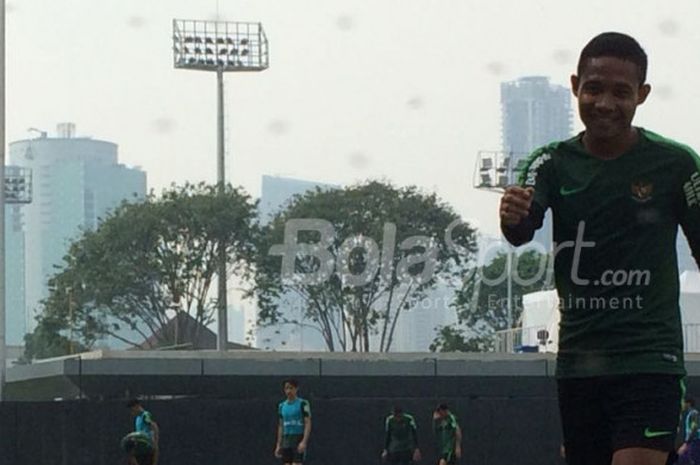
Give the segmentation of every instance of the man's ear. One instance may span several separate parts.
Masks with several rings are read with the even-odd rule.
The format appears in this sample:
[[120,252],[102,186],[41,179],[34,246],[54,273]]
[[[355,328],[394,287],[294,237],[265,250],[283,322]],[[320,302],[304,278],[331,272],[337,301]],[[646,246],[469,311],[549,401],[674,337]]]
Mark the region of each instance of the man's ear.
[[644,84],[640,86],[638,93],[637,104],[639,105],[645,102],[651,90],[651,86],[648,84]]
[[572,74],[570,78],[571,85],[571,89],[574,96],[578,98],[579,77],[577,75],[573,74]]

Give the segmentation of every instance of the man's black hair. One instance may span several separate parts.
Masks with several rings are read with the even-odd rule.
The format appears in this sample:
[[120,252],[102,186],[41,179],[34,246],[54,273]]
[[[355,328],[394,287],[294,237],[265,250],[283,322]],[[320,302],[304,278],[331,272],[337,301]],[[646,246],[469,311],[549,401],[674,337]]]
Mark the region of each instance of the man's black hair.
[[283,386],[284,387],[287,383],[296,388],[298,388],[299,384],[297,380],[292,378],[287,378],[289,379],[285,379],[282,384]]
[[646,80],[648,61],[646,53],[635,39],[628,35],[617,32],[605,32],[591,39],[581,52],[578,63],[577,71],[578,77],[582,76],[588,61],[593,58],[606,57],[612,57],[631,62],[636,65],[638,70],[640,85],[644,84]]
[[129,408],[133,407],[137,405],[142,405],[139,399],[135,398],[132,398],[127,402],[126,407]]
[[402,407],[398,405],[394,405],[392,409],[392,413],[397,415],[403,413],[403,409]]
[[446,411],[450,409],[446,403],[442,403],[438,405],[436,410],[442,411]]
[[690,405],[690,406],[695,407],[695,402],[694,398],[690,396],[686,396],[684,400],[686,400],[684,401]]

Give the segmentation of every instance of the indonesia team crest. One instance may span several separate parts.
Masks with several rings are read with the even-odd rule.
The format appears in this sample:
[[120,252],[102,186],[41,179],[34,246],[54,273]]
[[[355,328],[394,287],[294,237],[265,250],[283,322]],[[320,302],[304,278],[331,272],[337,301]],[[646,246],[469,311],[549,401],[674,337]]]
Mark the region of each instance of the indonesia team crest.
[[653,186],[652,182],[642,181],[636,181],[631,184],[631,190],[632,196],[636,201],[641,202],[646,202],[652,198]]

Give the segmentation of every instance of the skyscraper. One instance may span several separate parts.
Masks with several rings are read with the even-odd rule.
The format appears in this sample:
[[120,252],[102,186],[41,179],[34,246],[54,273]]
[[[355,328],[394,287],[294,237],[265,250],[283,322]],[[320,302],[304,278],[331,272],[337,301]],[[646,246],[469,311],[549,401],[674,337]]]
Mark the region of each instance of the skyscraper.
[[[438,282],[435,288],[427,291],[425,297],[421,299],[412,308],[403,310],[399,315],[395,330],[392,344],[390,348],[390,352],[428,352],[437,335],[436,329],[441,326],[453,325],[457,323],[455,310],[451,306],[457,290],[454,286],[447,283]],[[379,343],[375,343],[374,347],[378,347]]]
[[[41,300],[48,296],[48,280],[61,265],[71,241],[78,238],[83,230],[93,229],[106,214],[125,200],[140,200],[146,195],[146,173],[136,168],[129,168],[118,163],[116,143],[75,136],[75,125],[71,123],[58,124],[57,137],[49,137],[45,131],[39,137],[12,142],[9,146],[9,159],[12,164],[33,169],[33,203],[21,207],[21,221],[24,244],[18,243],[12,234],[8,237],[8,247],[24,250],[25,282],[25,316],[28,326],[25,331],[33,331]],[[19,269],[20,265],[10,253],[8,257],[8,270]]]
[[[572,133],[571,89],[563,86],[551,84],[549,78],[541,76],[532,76],[501,83],[502,143],[504,152],[511,153],[511,166],[516,166],[518,161],[535,149],[550,142],[569,138]],[[550,250],[552,246],[552,230],[551,213],[547,212],[543,226],[535,235],[534,240],[544,246],[545,250]]]

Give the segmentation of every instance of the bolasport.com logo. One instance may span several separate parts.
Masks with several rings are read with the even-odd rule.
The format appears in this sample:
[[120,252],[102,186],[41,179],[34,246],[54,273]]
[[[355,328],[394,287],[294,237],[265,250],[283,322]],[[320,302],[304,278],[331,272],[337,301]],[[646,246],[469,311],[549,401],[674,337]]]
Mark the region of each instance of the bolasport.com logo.
[[[442,240],[425,236],[411,236],[397,244],[397,227],[394,223],[385,222],[382,243],[378,243],[370,237],[359,234],[345,238],[336,251],[332,248],[338,243],[335,229],[331,223],[322,219],[289,219],[285,225],[283,244],[273,245],[269,250],[269,255],[281,256],[281,277],[283,281],[306,285],[321,285],[337,274],[345,287],[365,286],[374,280],[377,275],[386,280],[394,276],[403,284],[427,282],[434,278],[440,248],[445,247],[448,253],[466,253],[464,248],[456,243],[453,231],[464,222],[454,221],[445,231]],[[504,269],[499,276],[486,276],[483,272],[485,257],[499,253],[505,253],[508,249],[504,243],[491,244],[479,251],[478,267],[473,267],[471,271],[480,273],[478,279],[482,286],[497,286],[508,279],[521,286],[529,286],[545,278],[550,285],[552,276],[546,274],[549,270],[548,263],[564,250],[573,249],[571,268],[569,277],[574,286],[634,286],[638,287],[649,286],[652,278],[650,270],[639,270],[607,269],[596,278],[581,277],[580,267],[586,251],[596,247],[595,241],[585,241],[585,222],[581,221],[578,226],[575,240],[555,244],[551,254],[543,245],[535,242],[516,248],[510,272]],[[518,271],[517,261],[520,254],[530,249],[538,252],[541,258],[536,272],[522,277]],[[349,270],[350,255],[359,251],[364,255],[365,268],[361,270]],[[312,260],[317,265],[303,272],[296,266],[299,260]],[[313,242],[300,242],[300,233],[310,233],[319,239]],[[407,271],[419,265],[421,272],[417,274]],[[474,276],[466,274],[468,279]]]

